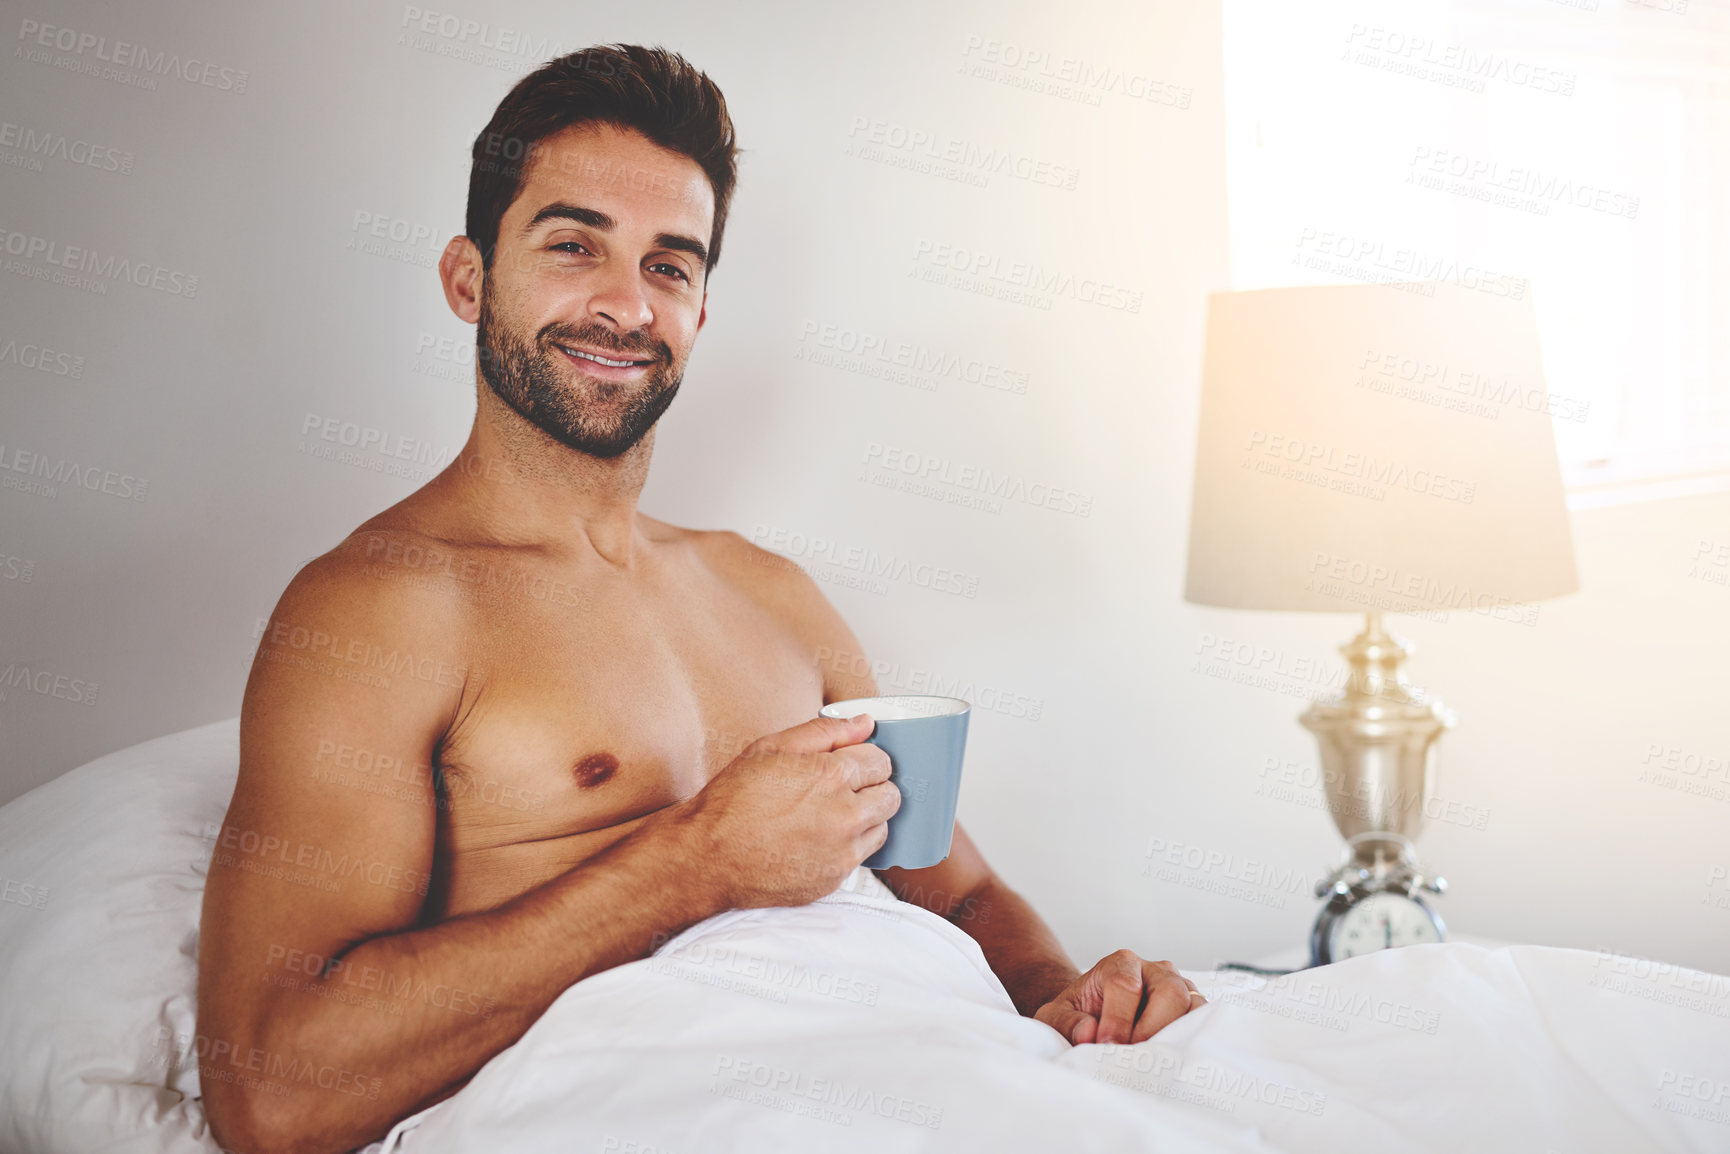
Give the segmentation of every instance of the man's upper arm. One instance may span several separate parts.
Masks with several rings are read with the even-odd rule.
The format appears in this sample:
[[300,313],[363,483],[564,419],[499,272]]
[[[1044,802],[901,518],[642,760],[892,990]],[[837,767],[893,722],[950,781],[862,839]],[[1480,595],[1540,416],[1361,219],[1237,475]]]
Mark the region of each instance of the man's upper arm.
[[207,883],[200,948],[200,1030],[216,1041],[258,1046],[273,1003],[292,997],[332,959],[366,938],[411,927],[422,911],[433,865],[437,808],[430,767],[439,741],[456,711],[466,673],[457,659],[460,626],[437,591],[412,588],[372,576],[340,551],[310,564],[292,581],[261,636],[242,710],[239,774],[233,798],[215,845]]

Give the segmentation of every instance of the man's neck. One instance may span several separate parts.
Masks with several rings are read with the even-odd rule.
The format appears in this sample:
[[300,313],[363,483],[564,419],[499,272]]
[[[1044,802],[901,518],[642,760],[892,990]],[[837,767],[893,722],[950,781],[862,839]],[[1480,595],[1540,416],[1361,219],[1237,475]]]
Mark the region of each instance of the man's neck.
[[623,570],[632,570],[644,541],[638,527],[637,502],[647,477],[655,433],[652,427],[637,444],[616,458],[600,458],[568,447],[522,417],[483,384],[479,389],[476,419],[467,443],[435,484],[449,489],[486,526],[488,534],[507,544],[539,544],[556,551],[590,551]]

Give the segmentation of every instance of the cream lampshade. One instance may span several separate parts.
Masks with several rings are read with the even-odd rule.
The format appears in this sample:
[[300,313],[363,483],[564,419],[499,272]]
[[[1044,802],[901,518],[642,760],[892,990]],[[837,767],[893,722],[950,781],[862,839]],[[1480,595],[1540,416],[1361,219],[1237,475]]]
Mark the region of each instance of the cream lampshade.
[[1411,648],[1382,630],[1382,613],[1473,613],[1530,623],[1536,620],[1534,601],[1573,592],[1578,584],[1550,413],[1564,402],[1547,391],[1532,305],[1447,281],[1289,288],[1215,294],[1210,300],[1185,598],[1192,603],[1238,609],[1366,612],[1365,632],[1341,650],[1353,667],[1343,695],[1314,705],[1301,719],[1319,740],[1330,809],[1345,837],[1381,830],[1415,838],[1433,785],[1436,739],[1452,718],[1441,705],[1406,683],[1398,667]]

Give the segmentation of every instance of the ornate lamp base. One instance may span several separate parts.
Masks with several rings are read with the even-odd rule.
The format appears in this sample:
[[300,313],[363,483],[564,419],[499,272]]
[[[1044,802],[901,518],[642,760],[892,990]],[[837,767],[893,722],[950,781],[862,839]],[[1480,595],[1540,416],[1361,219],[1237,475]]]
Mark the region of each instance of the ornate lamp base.
[[1365,833],[1387,833],[1414,842],[1425,821],[1425,803],[1433,793],[1437,738],[1456,721],[1450,710],[1407,682],[1399,666],[1414,648],[1384,631],[1380,612],[1370,612],[1363,632],[1341,649],[1352,671],[1340,696],[1315,703],[1298,720],[1317,737],[1328,807],[1339,830],[1353,848],[1356,864],[1368,868],[1381,867],[1391,847],[1375,838],[1352,840]]

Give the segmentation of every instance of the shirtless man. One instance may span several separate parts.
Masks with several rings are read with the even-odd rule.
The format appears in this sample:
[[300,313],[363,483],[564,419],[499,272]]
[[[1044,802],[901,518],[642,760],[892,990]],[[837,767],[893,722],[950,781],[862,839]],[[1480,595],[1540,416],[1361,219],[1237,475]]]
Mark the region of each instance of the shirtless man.
[[[243,703],[239,779],[209,871],[200,940],[198,1022],[203,1097],[214,1136],[230,1150],[319,1154],[351,1150],[383,1135],[394,1122],[455,1092],[488,1059],[515,1041],[571,983],[650,953],[674,933],[729,908],[805,904],[831,891],[883,842],[900,798],[867,719],[817,719],[823,703],[875,694],[874,681],[822,665],[818,654],[862,651],[848,627],[802,570],[729,532],[680,529],[638,511],[659,417],[673,397],[700,327],[734,180],[733,131],[719,90],[676,55],[618,46],[556,60],[517,85],[475,143],[466,235],[451,240],[438,267],[448,304],[477,331],[477,414],[466,446],[445,471],[297,573],[264,628]],[[882,872],[897,896],[952,920],[975,939],[1017,1005],[1075,1043],[1141,1041],[1203,1000],[1170,965],[1118,951],[1081,975],[1036,913],[997,877],[958,825],[950,858],[933,868]]]

